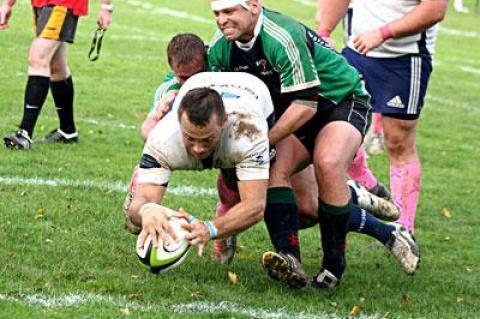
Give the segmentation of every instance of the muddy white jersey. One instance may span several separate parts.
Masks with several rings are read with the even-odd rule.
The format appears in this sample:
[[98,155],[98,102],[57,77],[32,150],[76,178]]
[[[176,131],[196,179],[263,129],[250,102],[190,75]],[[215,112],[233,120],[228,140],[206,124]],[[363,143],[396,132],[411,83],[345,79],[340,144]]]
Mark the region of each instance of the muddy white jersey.
[[[150,134],[145,145],[139,172],[139,183],[151,183],[161,185],[167,185],[173,170],[200,170],[212,168],[235,168],[238,180],[256,180],[269,179],[269,149],[267,120],[273,113],[273,107],[269,92],[265,84],[250,74],[238,73],[206,72],[195,75],[185,82],[179,92],[171,111],[160,121]],[[193,88],[207,87],[216,90],[222,98],[227,115],[227,127],[223,130],[220,142],[215,152],[206,160],[199,160],[188,153],[184,144],[178,117],[178,108],[184,95]]]
[[[355,50],[352,40],[354,36],[369,30],[379,28],[393,21],[401,18],[417,7],[422,0],[355,0],[348,12],[347,20],[350,21],[348,46],[352,49]],[[378,47],[368,52],[366,56],[383,58],[396,57],[408,54],[433,54],[438,24],[436,24],[425,31],[413,35],[395,39],[391,38]]]
[[[175,113],[178,109],[179,103],[185,94],[193,88],[207,87],[215,90],[221,95],[224,102],[238,96],[244,101],[247,106],[243,107],[247,113],[255,114],[266,119],[273,113],[273,103],[267,86],[258,78],[250,74],[243,72],[203,72],[195,75],[188,79],[183,85],[179,92],[172,108]],[[231,103],[225,103],[226,112],[229,113],[236,110],[230,110],[231,107],[236,107],[236,105]]]

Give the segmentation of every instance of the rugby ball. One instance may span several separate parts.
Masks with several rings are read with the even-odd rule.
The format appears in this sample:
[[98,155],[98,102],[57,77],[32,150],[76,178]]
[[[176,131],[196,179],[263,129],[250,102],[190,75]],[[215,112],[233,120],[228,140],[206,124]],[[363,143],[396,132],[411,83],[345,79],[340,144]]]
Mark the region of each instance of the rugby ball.
[[169,222],[177,236],[177,240],[173,240],[170,236],[170,242],[163,242],[161,238],[158,238],[159,244],[157,248],[153,247],[150,235],[147,236],[143,248],[139,246],[139,236],[137,239],[137,255],[139,259],[144,265],[149,266],[151,271],[154,273],[163,273],[180,265],[185,259],[191,247],[189,243],[185,238],[186,231],[181,226],[188,223],[185,219],[172,217]]

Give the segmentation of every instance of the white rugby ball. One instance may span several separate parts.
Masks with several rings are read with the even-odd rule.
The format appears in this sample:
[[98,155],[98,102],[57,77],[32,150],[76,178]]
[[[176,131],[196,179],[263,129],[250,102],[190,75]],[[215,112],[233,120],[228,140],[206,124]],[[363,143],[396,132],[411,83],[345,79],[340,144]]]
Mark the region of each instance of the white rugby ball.
[[170,236],[170,243],[162,241],[162,239],[158,236],[158,247],[153,247],[150,235],[147,236],[143,248],[138,246],[139,236],[137,239],[137,255],[142,263],[150,267],[150,270],[155,273],[162,273],[174,268],[181,264],[185,259],[191,247],[189,243],[185,238],[186,232],[182,227],[183,224],[189,224],[186,220],[182,218],[170,217],[169,222],[177,237],[174,241]]

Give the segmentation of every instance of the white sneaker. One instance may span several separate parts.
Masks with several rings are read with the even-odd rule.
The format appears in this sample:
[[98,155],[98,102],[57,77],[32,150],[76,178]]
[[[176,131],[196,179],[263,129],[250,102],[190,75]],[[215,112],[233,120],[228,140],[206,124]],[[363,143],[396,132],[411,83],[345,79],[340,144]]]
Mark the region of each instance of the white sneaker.
[[383,135],[377,134],[372,133],[368,138],[369,139],[365,138],[364,145],[365,150],[368,154],[373,155],[378,155],[384,153],[385,149],[384,141],[384,137]]
[[353,180],[350,180],[346,183],[353,188],[357,196],[358,206],[363,209],[380,219],[388,221],[396,221],[400,216],[400,211],[396,205],[392,202],[385,199],[377,196],[367,191],[365,187]]
[[392,234],[385,246],[392,253],[399,263],[402,269],[408,274],[413,275],[418,268],[420,261],[420,254],[419,249],[412,234],[402,225],[397,223],[392,223],[395,229]]
[[326,269],[321,269],[318,273],[314,275],[311,285],[313,288],[324,289],[332,289],[336,287],[339,283],[340,282],[338,278],[329,271]]

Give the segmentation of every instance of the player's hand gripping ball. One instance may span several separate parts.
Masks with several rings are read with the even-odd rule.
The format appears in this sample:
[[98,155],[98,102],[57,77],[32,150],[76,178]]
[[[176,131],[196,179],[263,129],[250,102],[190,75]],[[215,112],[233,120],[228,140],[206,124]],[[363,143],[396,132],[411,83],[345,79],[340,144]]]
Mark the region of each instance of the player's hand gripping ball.
[[170,242],[164,242],[159,236],[158,241],[158,247],[153,247],[150,235],[147,236],[143,248],[139,247],[138,238],[137,239],[137,253],[138,257],[142,263],[150,267],[150,270],[154,273],[163,273],[180,265],[185,259],[191,247],[189,243],[185,238],[186,231],[182,228],[182,224],[189,224],[186,220],[182,218],[170,217],[169,222],[177,237],[177,240],[173,240],[170,236]]

